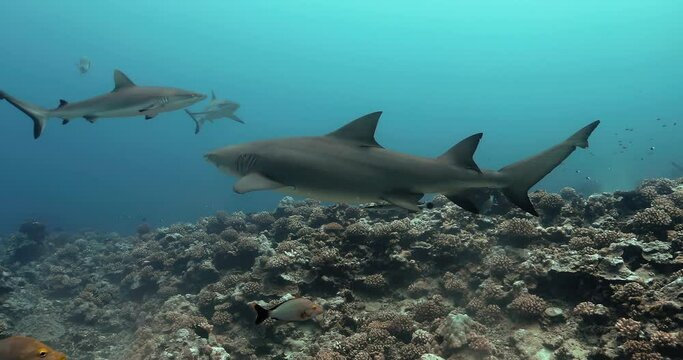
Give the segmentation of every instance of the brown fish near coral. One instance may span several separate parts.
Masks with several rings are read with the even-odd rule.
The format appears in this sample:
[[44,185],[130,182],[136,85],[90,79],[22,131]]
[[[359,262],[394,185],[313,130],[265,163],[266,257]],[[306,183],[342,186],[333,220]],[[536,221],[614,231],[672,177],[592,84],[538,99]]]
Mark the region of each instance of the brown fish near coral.
[[66,355],[53,349],[41,342],[31,337],[19,336],[14,336],[0,340],[0,360],[31,360],[35,359],[54,360],[67,360]]
[[283,302],[275,306],[270,309],[266,309],[255,303],[250,304],[257,313],[257,317],[255,321],[257,325],[269,318],[282,321],[305,321],[315,317],[323,312],[323,307],[305,298],[295,298]]

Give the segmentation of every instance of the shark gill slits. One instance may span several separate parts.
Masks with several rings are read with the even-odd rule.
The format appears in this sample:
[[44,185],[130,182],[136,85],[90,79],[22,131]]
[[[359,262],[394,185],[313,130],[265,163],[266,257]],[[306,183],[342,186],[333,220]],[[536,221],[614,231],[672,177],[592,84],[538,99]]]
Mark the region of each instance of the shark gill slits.
[[238,173],[243,174],[248,174],[253,168],[257,161],[257,156],[253,154],[240,154],[236,161],[236,169]]

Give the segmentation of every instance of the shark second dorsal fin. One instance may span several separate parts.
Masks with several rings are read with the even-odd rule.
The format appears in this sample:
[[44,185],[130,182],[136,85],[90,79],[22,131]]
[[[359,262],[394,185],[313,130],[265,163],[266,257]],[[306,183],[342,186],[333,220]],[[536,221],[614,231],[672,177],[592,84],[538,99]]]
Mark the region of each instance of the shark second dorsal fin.
[[476,150],[483,133],[478,133],[464,139],[452,147],[442,155],[437,158],[437,160],[456,166],[482,173],[480,169],[473,159],[473,155]]
[[214,92],[212,89],[211,94],[211,100],[216,100],[216,97]]
[[136,86],[124,73],[119,70],[114,70],[114,80],[115,86],[113,92],[115,92],[125,88],[132,87]]
[[357,143],[362,146],[373,147],[381,147],[375,140],[374,135],[378,121],[382,113],[381,110],[377,112],[374,112],[361,117],[330,133],[326,136],[344,140],[351,141]]

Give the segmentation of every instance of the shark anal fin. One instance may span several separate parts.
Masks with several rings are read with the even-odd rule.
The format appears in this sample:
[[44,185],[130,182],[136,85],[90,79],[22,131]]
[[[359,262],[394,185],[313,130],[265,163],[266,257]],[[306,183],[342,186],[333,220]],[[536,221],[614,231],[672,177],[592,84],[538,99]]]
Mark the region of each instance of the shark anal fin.
[[236,193],[242,194],[254,191],[265,190],[270,190],[282,188],[287,186],[275,181],[274,181],[259,173],[251,173],[241,178],[234,184],[233,189]]
[[479,209],[472,200],[468,198],[466,194],[459,194],[451,194],[445,195],[448,199],[460,207],[465,210],[477,214],[481,213]]
[[114,80],[115,86],[113,90],[113,92],[115,92],[125,88],[134,87],[135,85],[124,73],[119,70],[114,70]]
[[418,201],[425,195],[407,192],[396,192],[382,195],[381,199],[401,208],[414,212],[420,211],[420,209]]
[[96,119],[99,117],[90,115],[86,115],[84,116],[85,120],[86,120],[91,123],[95,123]]
[[473,170],[479,173],[482,173],[480,169],[473,159],[473,155],[476,150],[483,133],[477,133],[459,142],[443,154],[437,158],[440,161],[463,168]]
[[534,206],[530,200],[527,193],[528,189],[524,188],[520,189],[515,187],[512,187],[501,190],[507,199],[520,208],[526,212],[534,216],[539,216],[538,212],[536,211]]
[[327,136],[356,143],[361,146],[370,147],[381,147],[375,140],[374,135],[379,119],[382,113],[383,112],[377,112],[371,113],[361,117],[330,133]]
[[237,122],[244,124],[244,121],[239,118],[238,116],[233,114],[234,115],[229,116],[229,118]]

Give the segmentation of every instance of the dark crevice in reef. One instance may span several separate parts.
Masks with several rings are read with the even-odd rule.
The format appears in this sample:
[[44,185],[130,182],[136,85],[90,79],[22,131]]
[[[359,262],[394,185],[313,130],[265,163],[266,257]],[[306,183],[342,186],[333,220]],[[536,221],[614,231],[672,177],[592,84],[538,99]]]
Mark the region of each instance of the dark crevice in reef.
[[539,296],[546,298],[558,298],[564,301],[575,304],[580,302],[589,301],[597,303],[602,303],[609,300],[611,291],[609,282],[605,280],[589,274],[580,272],[573,273],[559,272],[550,270],[546,277],[541,279],[537,284],[535,291]]

